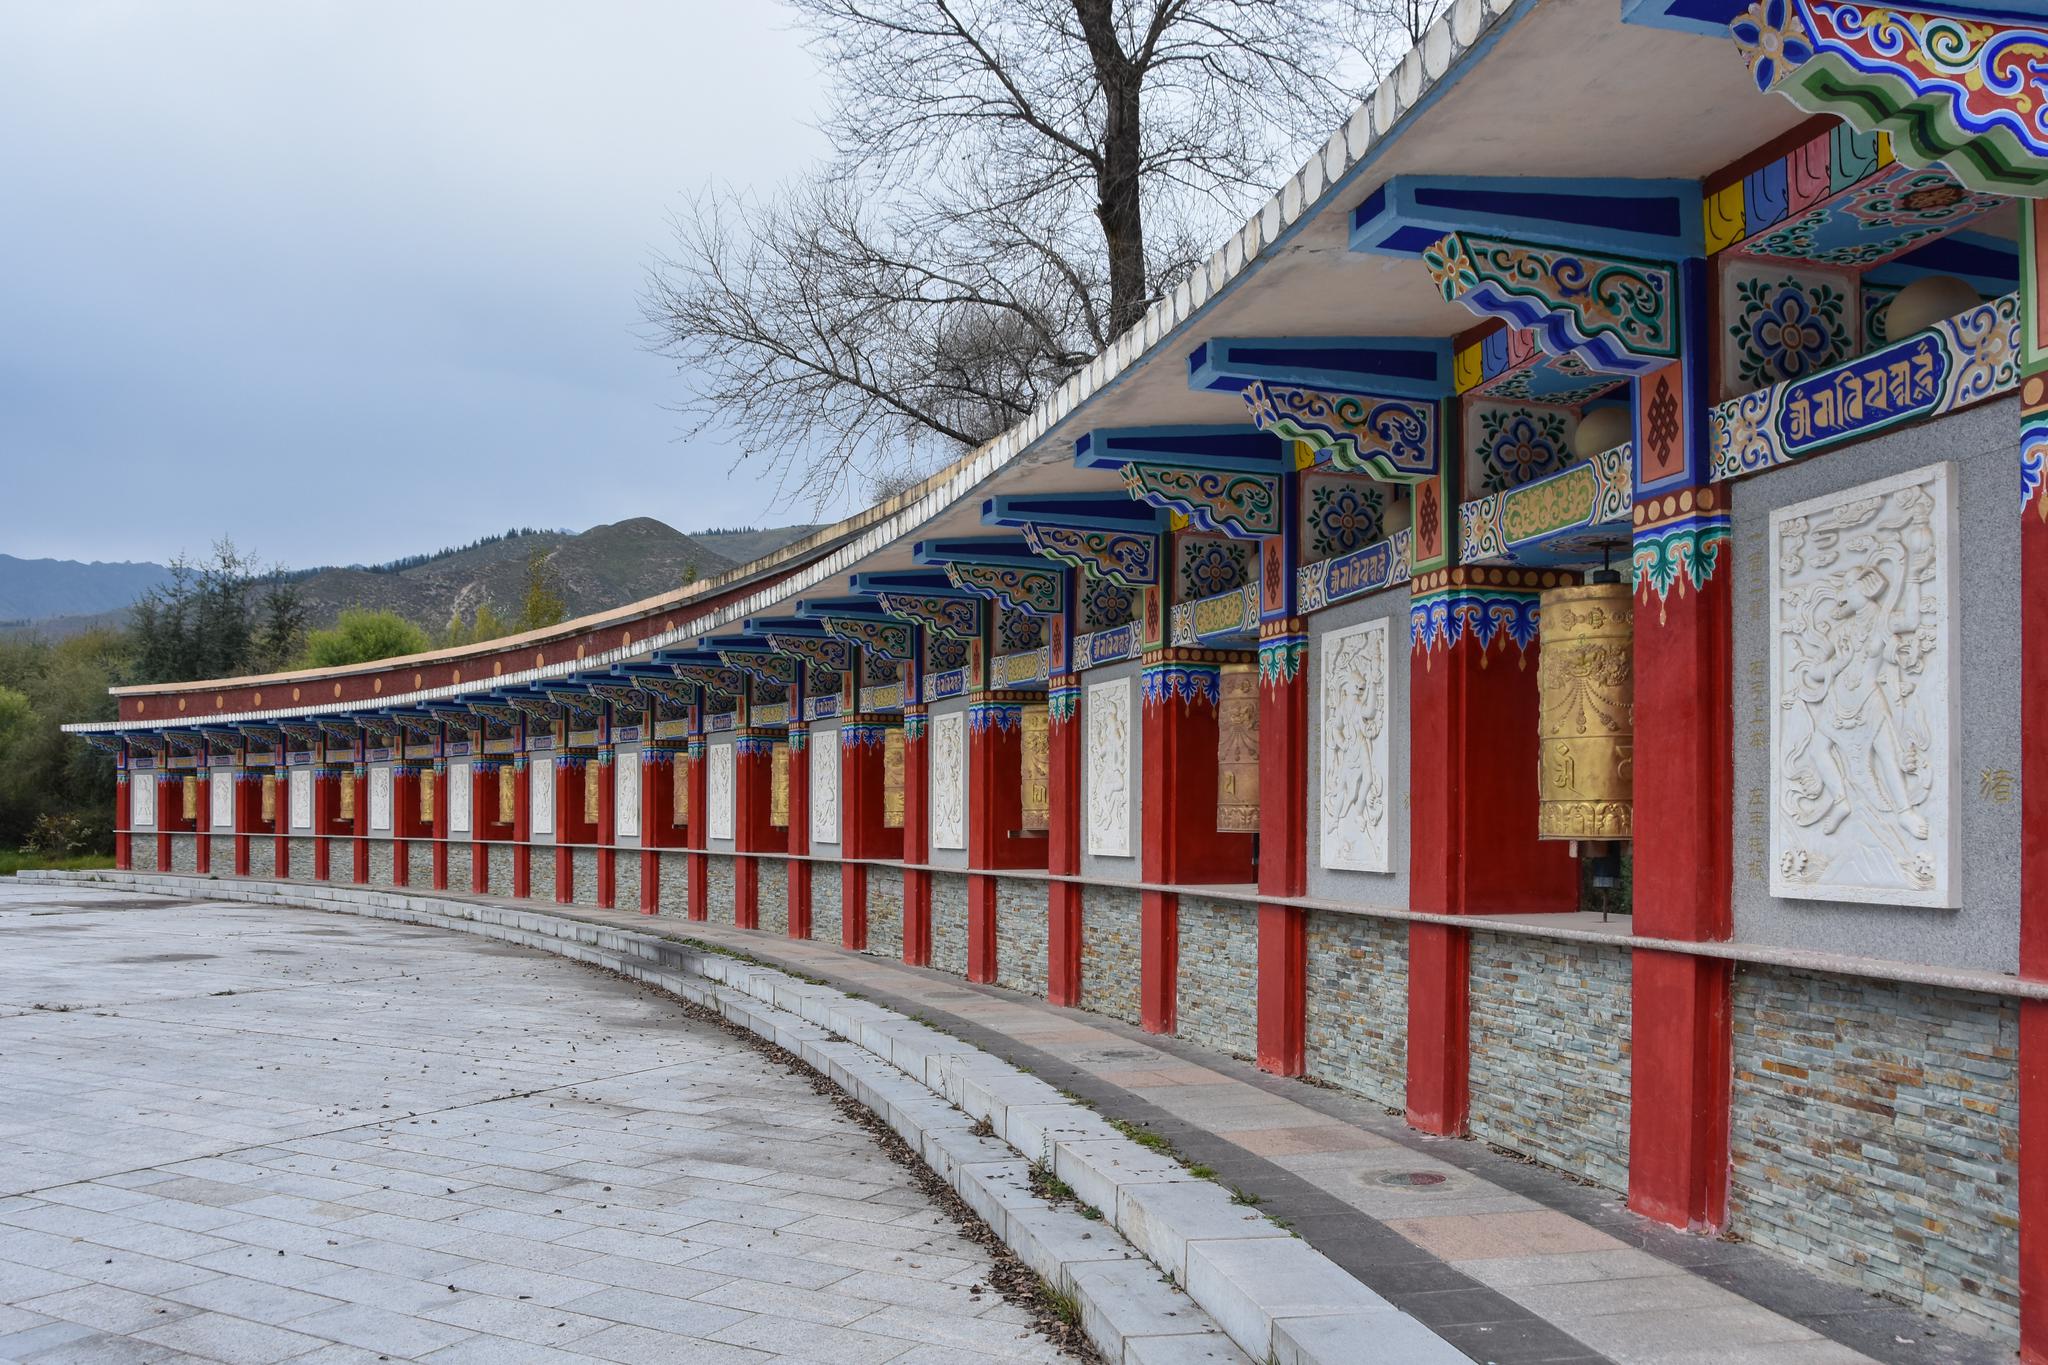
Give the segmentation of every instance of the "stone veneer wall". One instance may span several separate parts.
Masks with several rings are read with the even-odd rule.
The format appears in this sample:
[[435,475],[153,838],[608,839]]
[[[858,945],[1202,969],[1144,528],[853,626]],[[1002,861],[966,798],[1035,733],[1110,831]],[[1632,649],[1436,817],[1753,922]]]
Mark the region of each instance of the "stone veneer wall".
[[[234,854],[235,838],[231,835],[212,835],[211,840],[211,855],[210,872],[215,875],[232,875],[235,871]],[[252,858],[251,865],[252,871],[257,865],[254,860],[255,851],[252,846],[251,854]]]
[[817,862],[813,864],[811,909],[813,941],[838,946],[843,936],[842,915],[843,895],[842,864],[837,862]]
[[289,840],[291,877],[298,880],[309,880],[313,877],[314,861],[314,841],[309,837],[294,837]]
[[731,926],[735,923],[736,909],[736,889],[734,859],[731,855],[713,854],[707,856],[707,922]]
[[758,868],[757,921],[760,930],[780,936],[786,936],[788,929],[788,862],[782,858],[761,858],[756,860]]
[[1405,1108],[1408,952],[1408,934],[1403,922],[1324,911],[1310,911],[1306,921],[1306,1074],[1394,1108]]
[[433,886],[433,845],[426,841],[413,841],[408,846],[408,868],[409,888],[431,890]]
[[571,904],[586,908],[597,908],[599,904],[597,850],[592,847],[575,847],[564,851],[571,859]]
[[1048,895],[1046,882],[1009,878],[997,878],[996,984],[1043,998],[1048,989]]
[[353,879],[355,839],[351,838],[331,838],[328,844],[328,883],[333,884],[351,884]]
[[688,912],[689,865],[687,852],[665,852],[659,853],[660,865],[658,892],[659,913],[687,918]]
[[898,868],[870,865],[867,876],[867,953],[901,961],[903,946],[903,911],[904,887],[902,871]]
[[2017,1006],[2010,1000],[1916,985],[1745,966],[1738,969],[1733,988],[1734,1065],[1730,1203],[1731,1226],[1741,1236],[1818,1270],[1940,1316],[1965,1315],[2009,1337],[2017,1332]]
[[1082,945],[1082,973],[1080,1001],[1083,1008],[1135,1023],[1139,1021],[1139,994],[1141,946],[1139,894],[1123,889],[1087,886],[1084,893]]
[[394,850],[390,840],[379,839],[369,842],[369,881],[371,885],[387,887],[393,885]]
[[932,873],[930,966],[963,978],[967,970],[966,946],[968,910],[966,877],[958,874]]
[[1178,901],[1177,1033],[1180,1037],[1243,1059],[1256,1054],[1257,912],[1255,904],[1214,901],[1184,894]]
[[196,872],[196,836],[184,834],[173,834],[171,841],[171,868],[172,872],[191,873]]
[[532,847],[530,858],[530,899],[552,903],[555,894],[554,873],[556,850],[553,846],[537,846]]
[[514,850],[510,845],[494,844],[487,849],[487,893],[495,897],[510,898],[514,891],[514,873],[515,855]]
[[635,912],[640,910],[641,853],[637,850],[617,851],[614,860],[614,908]]
[[1630,1123],[1631,960],[1626,949],[1595,944],[1555,942],[1513,935],[1475,932],[1471,936],[1470,1011],[1470,1126],[1474,1134],[1614,1190],[1626,1190]]

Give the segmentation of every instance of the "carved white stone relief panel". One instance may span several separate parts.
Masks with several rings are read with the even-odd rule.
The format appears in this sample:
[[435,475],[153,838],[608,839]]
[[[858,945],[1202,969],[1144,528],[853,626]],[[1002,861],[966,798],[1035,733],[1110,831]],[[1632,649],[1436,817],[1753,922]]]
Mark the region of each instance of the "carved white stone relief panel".
[[392,827],[392,771],[387,767],[377,766],[369,769],[369,827],[371,831],[389,832]]
[[929,727],[929,748],[930,836],[933,847],[944,849],[965,849],[965,844],[966,713],[956,712],[932,716]]
[[735,750],[732,744],[711,745],[707,750],[708,765],[707,772],[708,831],[711,838],[730,840],[735,837]]
[[839,789],[840,785],[840,736],[837,730],[813,731],[809,743],[809,760],[810,840],[813,845],[840,843]]
[[157,774],[152,771],[131,776],[129,781],[130,805],[130,826],[153,825],[155,820]]
[[306,768],[296,768],[289,775],[288,791],[290,828],[308,830],[312,828],[312,771]]
[[450,763],[445,776],[448,787],[449,833],[454,834],[467,834],[471,832],[472,818],[472,765],[465,763]]
[[1941,463],[1787,507],[1772,513],[1770,554],[1772,742],[1770,755],[1772,894],[1786,897],[1943,907],[1957,905],[1958,783],[1956,660],[1957,584],[1953,566],[1956,526],[1953,464]]
[[1132,679],[1124,678],[1088,686],[1084,706],[1086,751],[1084,769],[1088,851],[1091,855],[1129,857],[1133,850],[1130,757]]
[[529,759],[529,824],[531,833],[537,835],[551,835],[553,831],[554,793],[554,775],[552,759],[544,753]]
[[614,832],[617,837],[638,838],[641,832],[641,760],[638,752],[622,751],[616,755],[613,765],[614,801]]
[[1321,675],[1320,751],[1321,863],[1324,868],[1390,873],[1388,718],[1388,620],[1381,618],[1326,635],[1320,641],[1318,659]]

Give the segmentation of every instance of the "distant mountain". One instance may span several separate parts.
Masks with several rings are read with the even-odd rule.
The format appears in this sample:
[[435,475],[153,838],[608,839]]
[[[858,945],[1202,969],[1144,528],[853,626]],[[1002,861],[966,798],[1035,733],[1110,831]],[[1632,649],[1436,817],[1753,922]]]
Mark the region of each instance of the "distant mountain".
[[690,538],[725,556],[737,564],[744,564],[773,553],[821,529],[824,524],[803,524],[773,528],[757,528],[751,527],[692,532]]
[[0,623],[63,615],[90,615],[124,608],[145,592],[170,578],[169,568],[155,563],[24,559],[0,553]]

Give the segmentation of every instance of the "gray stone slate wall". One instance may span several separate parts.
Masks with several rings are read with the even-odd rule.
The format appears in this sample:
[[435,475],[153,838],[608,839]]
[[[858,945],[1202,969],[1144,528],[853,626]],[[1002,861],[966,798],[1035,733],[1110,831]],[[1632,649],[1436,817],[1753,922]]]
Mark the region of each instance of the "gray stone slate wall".
[[369,882],[373,885],[387,887],[393,885],[394,850],[390,840],[370,840],[369,849]]
[[312,880],[314,865],[314,842],[310,837],[296,838],[289,840],[290,858],[290,875],[295,880]]
[[615,869],[614,884],[614,906],[619,909],[638,912],[640,907],[641,853],[635,850],[617,852],[614,862]]
[[730,855],[713,854],[707,856],[707,921],[713,923],[731,925],[735,923],[736,907],[736,890],[734,860]]
[[1000,877],[997,882],[997,921],[996,984],[1043,998],[1048,989],[1048,890],[1045,882]]
[[1736,1233],[1824,1273],[1942,1317],[1967,1316],[2009,1338],[2017,1331],[2017,1007],[2008,1000],[1937,988],[1760,967],[1742,967],[1733,986],[1734,1070],[1730,1215]]
[[338,838],[329,840],[328,851],[329,856],[328,879],[329,884],[353,884],[353,875],[355,842],[353,838]]
[[868,930],[866,952],[901,961],[903,945],[903,909],[904,893],[903,874],[899,868],[871,866],[868,870],[867,895]]
[[757,858],[758,876],[758,926],[761,931],[786,937],[788,928],[788,863],[784,858]]
[[1470,1127],[1479,1136],[1613,1190],[1626,1190],[1630,1123],[1631,962],[1627,950],[1604,945],[1554,942],[1515,935],[1475,932],[1471,939],[1470,1014]]
[[660,914],[686,918],[688,913],[689,866],[688,854],[681,852],[663,852],[658,855],[660,859],[658,894]]
[[409,888],[429,890],[433,889],[433,844],[423,841],[414,841],[408,845],[408,866]]
[[843,903],[842,864],[835,862],[818,862],[813,864],[811,909],[812,937],[814,941],[836,946],[843,940],[842,907]]
[[1306,923],[1306,1068],[1309,1076],[1399,1109],[1405,1107],[1408,961],[1406,925],[1402,922],[1322,911],[1310,911]]
[[931,966],[962,978],[967,972],[967,878],[957,874],[933,873],[932,880]]
[[1083,911],[1081,1007],[1133,1023],[1138,1023],[1141,943],[1140,902],[1137,892],[1089,885],[1085,890]]
[[171,868],[172,872],[193,873],[196,869],[196,837],[188,834],[174,834],[171,839]]
[[554,898],[554,872],[556,851],[553,846],[533,846],[530,858],[530,899],[545,902],[552,902]]
[[1257,948],[1257,906],[1248,903],[1213,901],[1185,894],[1178,899],[1177,1033],[1182,1038],[1244,1059],[1256,1054]]
[[[210,872],[215,875],[233,875],[235,871],[234,856],[234,836],[213,835],[211,839],[211,855]],[[258,864],[254,860],[255,852],[253,848],[251,866],[252,872]]]
[[589,847],[571,847],[559,850],[558,855],[571,858],[572,904],[586,908],[597,908],[599,904],[597,850]]
[[515,853],[510,845],[493,844],[487,850],[487,871],[488,893],[495,897],[509,897],[513,896]]

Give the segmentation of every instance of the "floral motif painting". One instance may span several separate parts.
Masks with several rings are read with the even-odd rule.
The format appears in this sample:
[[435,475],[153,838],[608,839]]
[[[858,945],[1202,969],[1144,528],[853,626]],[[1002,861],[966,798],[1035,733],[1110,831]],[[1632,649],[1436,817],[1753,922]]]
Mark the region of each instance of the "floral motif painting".
[[1325,476],[1309,480],[1304,518],[1308,556],[1316,560],[1347,553],[1383,538],[1387,495],[1383,486],[1368,479]]
[[1468,432],[1474,433],[1472,472],[1477,493],[1497,493],[1559,470],[1573,459],[1569,443],[1577,424],[1574,416],[1564,409],[1474,403],[1469,412]]
[[1853,281],[1826,275],[1739,269],[1730,264],[1724,297],[1727,343],[1723,356],[1724,382],[1728,396],[1815,374],[1854,354],[1856,314],[1852,306]]
[[1241,587],[1250,578],[1252,563],[1252,547],[1247,543],[1222,539],[1190,537],[1182,538],[1178,546],[1180,601],[1192,601]]

